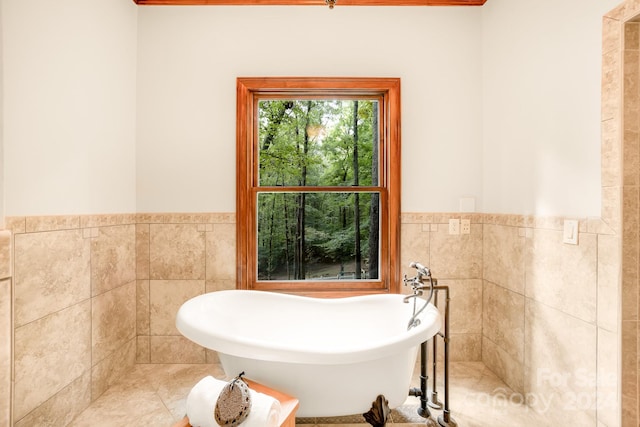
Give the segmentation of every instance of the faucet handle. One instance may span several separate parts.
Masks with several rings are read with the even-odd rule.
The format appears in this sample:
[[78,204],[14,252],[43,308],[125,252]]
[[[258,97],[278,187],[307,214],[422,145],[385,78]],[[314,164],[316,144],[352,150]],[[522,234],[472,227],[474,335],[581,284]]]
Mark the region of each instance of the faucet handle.
[[403,280],[404,286],[407,286],[411,280],[408,278],[406,274],[404,274],[404,276]]

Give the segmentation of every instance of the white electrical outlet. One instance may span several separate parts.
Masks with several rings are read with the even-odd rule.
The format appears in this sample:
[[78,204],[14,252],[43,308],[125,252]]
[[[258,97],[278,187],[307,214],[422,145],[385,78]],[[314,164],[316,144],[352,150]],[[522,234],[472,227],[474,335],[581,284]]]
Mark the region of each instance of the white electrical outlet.
[[450,219],[449,222],[449,234],[452,235],[456,235],[460,234],[460,220],[458,219]]
[[460,222],[460,234],[470,234],[470,225],[471,227],[470,219],[462,219]]

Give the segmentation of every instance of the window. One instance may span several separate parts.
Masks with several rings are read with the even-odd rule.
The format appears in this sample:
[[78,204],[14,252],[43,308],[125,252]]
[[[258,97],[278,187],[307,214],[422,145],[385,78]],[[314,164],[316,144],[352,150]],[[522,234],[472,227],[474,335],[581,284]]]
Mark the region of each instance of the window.
[[399,292],[400,147],[400,80],[395,78],[239,78],[237,82],[237,236],[238,288],[278,291],[326,296],[389,292]]

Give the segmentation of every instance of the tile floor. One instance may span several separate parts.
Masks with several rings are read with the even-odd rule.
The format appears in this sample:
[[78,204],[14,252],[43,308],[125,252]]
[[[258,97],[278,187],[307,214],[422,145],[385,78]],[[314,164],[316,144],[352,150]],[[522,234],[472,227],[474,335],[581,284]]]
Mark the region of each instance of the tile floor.
[[[191,388],[204,376],[211,375],[221,379],[225,377],[223,370],[218,364],[178,365],[140,364],[127,376],[108,390],[70,424],[75,427],[99,427],[128,426],[170,427],[185,415],[186,396]],[[450,374],[451,394],[450,401],[452,417],[460,427],[505,427],[548,426],[548,422],[520,403],[521,399],[480,362],[458,362],[451,365]],[[417,415],[416,411],[420,404],[417,397],[408,397],[404,405],[392,412],[387,424],[408,426],[425,425],[425,420]],[[359,416],[315,419],[297,419],[296,424],[314,426],[359,424],[363,427],[364,419]],[[419,373],[417,369],[412,386],[419,386]],[[444,397],[441,385],[438,389],[440,398]],[[442,411],[433,411],[434,416],[439,416]]]

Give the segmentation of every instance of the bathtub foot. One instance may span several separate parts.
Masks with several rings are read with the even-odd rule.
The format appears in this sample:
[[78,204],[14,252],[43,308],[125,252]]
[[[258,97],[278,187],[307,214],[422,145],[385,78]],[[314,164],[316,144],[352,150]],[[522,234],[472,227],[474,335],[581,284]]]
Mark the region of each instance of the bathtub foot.
[[372,402],[372,406],[369,412],[362,414],[366,421],[374,427],[384,427],[388,418],[390,411],[388,404],[388,400],[382,395],[378,395],[375,401]]

